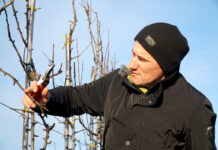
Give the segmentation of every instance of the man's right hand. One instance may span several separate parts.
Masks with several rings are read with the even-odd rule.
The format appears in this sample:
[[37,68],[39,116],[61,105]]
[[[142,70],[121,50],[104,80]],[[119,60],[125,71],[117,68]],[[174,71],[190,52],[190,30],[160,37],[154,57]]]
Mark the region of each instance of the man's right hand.
[[[26,108],[35,108],[36,106],[36,104],[29,98],[28,94],[31,95],[34,93],[37,93],[38,91],[38,86],[36,81],[33,81],[31,86],[26,89],[25,88],[25,93],[27,93],[23,96],[22,100],[23,104],[25,107]],[[41,103],[46,104],[49,100],[51,95],[50,94],[47,87],[46,87],[40,92],[41,94],[41,99],[37,101],[39,101]]]

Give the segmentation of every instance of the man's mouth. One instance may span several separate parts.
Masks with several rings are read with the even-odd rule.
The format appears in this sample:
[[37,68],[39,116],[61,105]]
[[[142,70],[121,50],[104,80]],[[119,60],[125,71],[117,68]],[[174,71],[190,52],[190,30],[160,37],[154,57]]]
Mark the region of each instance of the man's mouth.
[[137,73],[132,71],[131,74],[133,76],[140,75]]

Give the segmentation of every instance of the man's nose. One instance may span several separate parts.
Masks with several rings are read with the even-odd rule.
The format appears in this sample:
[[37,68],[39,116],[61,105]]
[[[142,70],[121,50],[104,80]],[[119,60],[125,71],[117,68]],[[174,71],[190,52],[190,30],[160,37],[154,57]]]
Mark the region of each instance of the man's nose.
[[130,60],[129,65],[129,69],[136,69],[137,67],[137,61],[135,57],[134,57]]

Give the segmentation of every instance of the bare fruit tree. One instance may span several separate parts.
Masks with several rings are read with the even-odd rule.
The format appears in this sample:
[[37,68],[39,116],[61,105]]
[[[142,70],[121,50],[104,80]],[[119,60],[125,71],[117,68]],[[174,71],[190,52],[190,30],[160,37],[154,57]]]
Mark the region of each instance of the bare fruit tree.
[[[108,31],[108,38],[106,42],[102,41],[101,25],[98,14],[92,7],[92,0],[82,0],[78,2],[78,7],[83,10],[86,17],[85,19],[87,24],[87,36],[89,37],[89,41],[85,49],[80,50],[79,45],[83,44],[80,39],[74,31],[79,30],[78,22],[81,18],[78,18],[75,0],[71,0],[72,10],[72,15],[73,21],[70,21],[69,28],[69,32],[65,34],[65,41],[63,49],[64,49],[66,54],[65,60],[65,86],[77,86],[83,84],[83,78],[84,70],[88,70],[88,68],[84,68],[84,64],[89,63],[93,60],[92,65],[93,63],[90,73],[90,81],[96,80],[104,75],[114,69],[116,63],[110,60],[109,35]],[[35,114],[33,110],[25,109],[20,110],[9,107],[7,107],[16,112],[20,111],[23,112],[23,136],[22,149],[25,150],[29,149],[34,150],[36,146],[35,144],[37,136],[34,129],[39,125],[44,126],[44,143],[40,150],[45,150],[52,141],[49,140],[51,132],[59,133],[63,138],[64,144],[63,146],[65,150],[85,149],[94,150],[102,149],[103,143],[103,139],[104,117],[93,117],[88,115],[74,116],[71,118],[64,118],[64,121],[59,121],[64,127],[64,131],[60,132],[55,130],[56,121],[50,125],[47,122],[49,118],[46,113],[46,107],[36,100],[30,94],[29,96],[32,100],[42,112],[38,114],[39,118],[41,119],[41,123],[35,119]],[[3,4],[0,9],[0,15],[5,15],[5,21],[7,28],[8,38],[16,54],[25,74],[25,88],[29,87],[32,81],[39,80],[40,76],[34,66],[38,63],[34,63],[32,55],[33,51],[34,19],[35,14],[39,8],[36,8],[36,4],[37,0],[26,0],[26,8],[24,16],[26,21],[23,25],[17,15],[18,11],[16,9],[14,0],[7,1],[3,0]],[[13,13],[13,17],[16,23],[17,32],[19,33],[19,37],[23,44],[22,48],[17,46],[15,40],[11,31],[11,27],[9,21],[12,17],[7,14],[8,9],[11,9]],[[25,90],[16,78],[2,68],[0,68],[0,72],[9,77],[17,84],[23,92]],[[54,55],[55,52],[53,43],[51,60],[48,58],[47,53],[45,54],[48,59],[48,66],[54,64],[55,64]],[[63,72],[61,67],[55,74],[54,70],[53,73],[50,77],[54,87],[56,86],[54,77]],[[90,53],[89,58],[82,58],[85,52]],[[22,26],[25,26],[25,30],[22,30]],[[83,137],[77,136],[78,134],[83,135]],[[22,55],[21,53],[21,49],[23,49]]]

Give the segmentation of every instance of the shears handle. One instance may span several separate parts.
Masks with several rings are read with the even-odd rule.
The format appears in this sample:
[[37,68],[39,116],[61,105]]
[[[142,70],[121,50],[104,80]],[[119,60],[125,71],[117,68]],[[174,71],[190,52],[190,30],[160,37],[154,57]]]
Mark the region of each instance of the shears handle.
[[38,87],[37,85],[37,92],[35,93],[32,92],[30,95],[37,101],[40,102],[42,98],[42,90],[47,86],[43,85],[39,85]]

